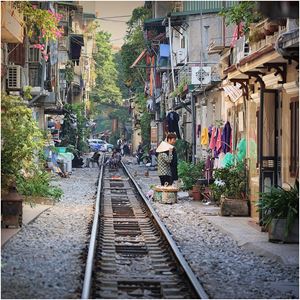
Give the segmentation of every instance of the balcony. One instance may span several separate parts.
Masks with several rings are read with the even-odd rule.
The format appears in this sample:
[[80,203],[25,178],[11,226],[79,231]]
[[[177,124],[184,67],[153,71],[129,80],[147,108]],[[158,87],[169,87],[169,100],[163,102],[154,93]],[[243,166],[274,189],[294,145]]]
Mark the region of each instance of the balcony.
[[24,34],[23,21],[23,17],[13,6],[13,2],[1,2],[1,42],[6,43],[23,43]]
[[286,21],[284,20],[273,20],[265,19],[259,23],[251,25],[250,28],[249,40],[250,48],[250,53],[257,51],[261,49],[266,45],[271,44],[275,44],[276,41],[278,37],[278,35],[286,31]]

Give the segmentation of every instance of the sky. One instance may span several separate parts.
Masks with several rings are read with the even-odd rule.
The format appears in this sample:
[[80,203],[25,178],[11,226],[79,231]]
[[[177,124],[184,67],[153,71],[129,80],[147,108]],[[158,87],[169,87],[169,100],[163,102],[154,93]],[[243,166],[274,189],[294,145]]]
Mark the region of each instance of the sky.
[[[131,15],[134,8],[144,5],[144,1],[126,1],[79,1],[88,6],[90,11],[94,11],[98,18],[105,18],[100,20],[99,19],[102,30],[106,31],[112,34],[111,40],[113,45],[113,49],[118,49],[122,46],[123,42],[123,38],[125,37],[127,27],[126,23],[130,18]],[[122,17],[126,15],[128,17]]]

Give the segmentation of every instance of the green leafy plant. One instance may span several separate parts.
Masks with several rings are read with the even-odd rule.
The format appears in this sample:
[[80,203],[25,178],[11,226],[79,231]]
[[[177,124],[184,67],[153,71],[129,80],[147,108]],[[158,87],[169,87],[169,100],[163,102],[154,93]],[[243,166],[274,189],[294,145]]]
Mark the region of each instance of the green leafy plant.
[[142,140],[144,144],[150,144],[150,128],[151,116],[148,112],[144,112],[140,119],[141,129]]
[[260,198],[256,205],[258,207],[258,211],[261,212],[262,217],[262,221],[265,226],[269,226],[274,219],[286,219],[285,236],[287,236],[296,220],[299,219],[299,191],[296,186],[290,188],[289,192],[281,187],[271,187],[268,192],[260,193]]
[[113,133],[112,133],[109,139],[109,142],[114,145],[117,145],[117,142],[121,135],[120,130],[117,130]]
[[75,149],[76,149],[80,152],[84,152],[88,150],[88,146],[86,142],[89,134],[90,129],[87,128],[86,125],[87,120],[84,113],[84,104],[66,104],[64,107],[66,111],[64,118],[64,122],[62,127],[61,138],[61,146],[70,147],[70,145],[73,145]]
[[50,186],[50,176],[47,172],[37,169],[32,176],[26,177],[22,176],[18,176],[17,181],[18,190],[25,198],[30,199],[30,196],[41,197],[48,197],[53,199],[57,201],[62,197],[63,193],[62,189],[58,187]]
[[66,64],[65,69],[65,77],[67,82],[70,83],[73,81],[74,77],[74,63],[72,61],[68,61]]
[[30,171],[40,153],[42,152],[45,141],[43,135],[32,115],[32,110],[28,108],[20,97],[2,94],[1,105],[1,130],[2,138],[1,161],[1,179],[2,189],[8,188],[16,179],[21,172],[25,173]]
[[24,16],[26,32],[31,41],[34,45],[34,47],[40,50],[43,57],[46,62],[49,57],[47,50],[48,42],[51,40],[56,40],[63,35],[63,29],[59,28],[59,23],[62,17],[63,16],[48,9],[48,10],[38,8],[38,4],[33,4],[28,1],[14,1],[14,7]]
[[183,189],[186,190],[191,190],[192,188],[196,183],[199,178],[203,177],[204,173],[204,168],[205,164],[204,161],[199,161],[199,162],[195,164],[184,161],[179,161],[178,166],[178,177],[182,180],[183,184]]
[[224,16],[226,19],[226,24],[228,25],[233,24],[238,25],[242,22],[244,23],[243,30],[244,33],[247,33],[249,30],[250,24],[253,23],[260,21],[263,17],[256,9],[256,5],[255,1],[243,1],[236,4],[230,8],[226,8],[222,9],[219,15]]
[[246,180],[245,167],[243,162],[239,162],[236,166],[217,169],[214,174],[215,182],[210,186],[213,192],[214,196],[217,201],[220,200],[221,195],[223,195],[227,198],[246,199],[246,184],[247,184]]
[[112,45],[110,41],[112,35],[104,31],[100,31],[96,33],[95,41],[98,51],[94,55],[94,59],[96,63],[97,67],[95,70],[96,76],[95,85],[93,88],[91,95],[94,102],[103,103],[112,103],[122,105],[122,95],[119,86],[117,85],[118,81],[118,70],[113,52]]
[[188,159],[189,153],[191,149],[191,144],[186,141],[182,139],[177,139],[175,146],[178,158],[178,160],[187,161]]

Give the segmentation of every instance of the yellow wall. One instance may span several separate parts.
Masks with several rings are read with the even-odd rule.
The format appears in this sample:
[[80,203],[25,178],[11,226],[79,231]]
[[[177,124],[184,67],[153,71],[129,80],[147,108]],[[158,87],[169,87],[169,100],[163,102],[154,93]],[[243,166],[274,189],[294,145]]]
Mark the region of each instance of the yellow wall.
[[258,104],[253,101],[248,101],[247,105],[246,120],[246,124],[247,132],[246,130],[247,144],[247,164],[248,168],[249,198],[251,206],[251,215],[254,219],[258,220],[258,215],[255,204],[258,199],[259,187],[259,170],[257,166],[257,153],[258,133],[257,124],[256,113],[258,109]]
[[[247,154],[249,182],[249,195],[251,206],[251,217],[258,221],[258,215],[255,204],[258,199],[259,193],[259,167],[257,164],[257,154],[256,147],[258,142],[258,137],[257,118],[256,114],[259,109],[259,96],[258,83],[255,86],[255,92],[258,92],[258,97],[255,102],[253,99],[247,102],[246,122],[247,130]],[[281,172],[282,186],[286,186],[286,184],[294,185],[295,179],[291,177],[289,172],[291,139],[290,135],[291,125],[290,106],[291,98],[299,96],[297,92],[293,94],[288,94],[282,86],[278,87],[279,93],[279,97],[282,103],[281,114],[281,127],[279,123],[279,133],[282,128],[281,145],[281,152],[279,152],[279,156],[281,156]],[[274,132],[274,111],[272,98],[273,97],[266,93],[265,100],[264,129],[263,140],[264,155],[274,155],[273,146]],[[297,80],[298,73],[294,64],[288,66],[287,73],[287,82],[291,82]]]
[[[299,96],[299,93],[289,94],[283,88],[282,99],[282,151],[281,155],[282,159],[282,182],[284,187],[286,183],[292,185],[295,183],[295,178],[290,176],[289,168],[290,162],[291,138],[290,134],[291,130],[291,126],[290,103],[292,98]],[[289,82],[297,80],[298,72],[295,68],[295,64],[288,66],[287,82]]]

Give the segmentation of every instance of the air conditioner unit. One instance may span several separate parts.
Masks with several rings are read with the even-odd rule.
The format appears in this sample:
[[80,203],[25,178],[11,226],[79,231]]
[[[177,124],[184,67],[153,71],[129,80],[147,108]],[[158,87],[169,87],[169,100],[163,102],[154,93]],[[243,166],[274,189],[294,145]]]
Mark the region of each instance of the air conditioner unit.
[[8,89],[11,90],[19,90],[22,88],[23,84],[22,80],[23,76],[23,69],[21,66],[17,65],[9,65],[8,68],[7,76],[8,80]]
[[39,49],[32,46],[30,46],[29,49],[28,58],[28,62],[32,63],[36,63],[40,62],[41,58],[41,51]]
[[182,65],[186,63],[187,61],[187,53],[186,48],[181,48],[176,51],[176,65]]

